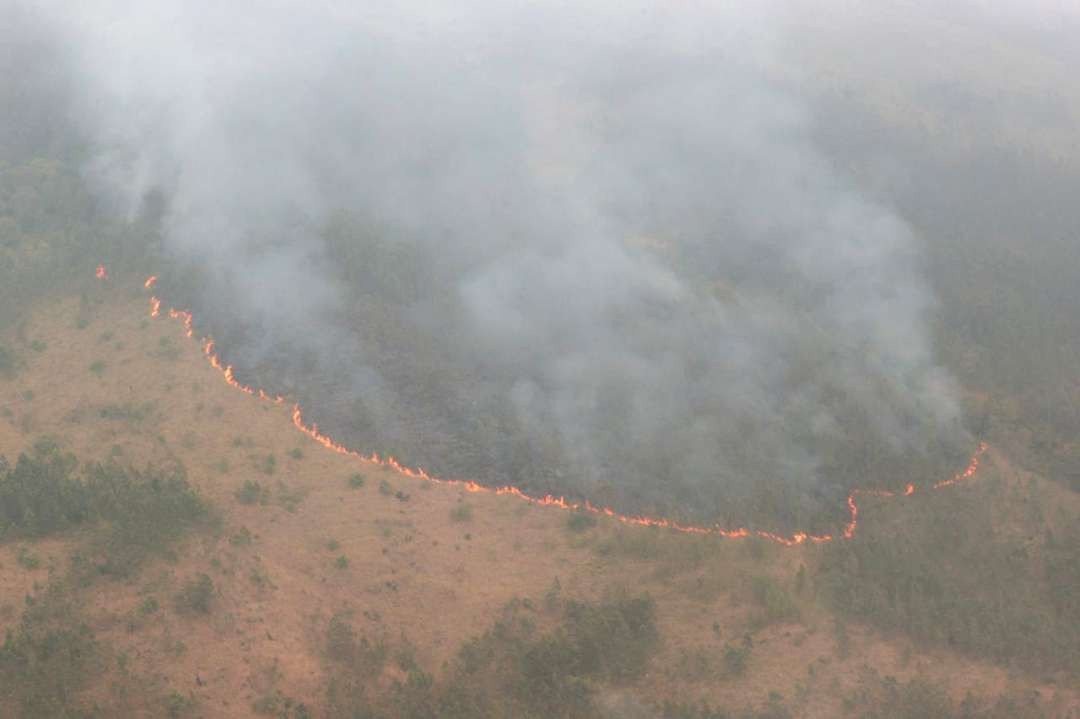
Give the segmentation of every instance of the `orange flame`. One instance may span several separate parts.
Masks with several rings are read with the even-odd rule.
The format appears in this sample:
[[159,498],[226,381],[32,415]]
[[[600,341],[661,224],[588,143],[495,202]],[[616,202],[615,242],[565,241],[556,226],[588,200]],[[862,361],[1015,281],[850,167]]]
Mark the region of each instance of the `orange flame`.
[[170,309],[168,313],[170,318],[182,320],[185,329],[185,333],[188,338],[193,338],[194,334],[193,325],[193,317],[190,312],[173,309]]
[[106,268],[103,264],[99,264],[95,270],[95,274],[96,278],[100,280],[104,280],[108,279],[108,273]]
[[[294,404],[291,417],[294,427],[330,451],[393,471],[403,476],[447,486],[458,487],[471,493],[484,493],[498,496],[509,495],[531,504],[605,516],[627,525],[664,528],[687,534],[713,535],[734,539],[754,536],[788,547],[798,546],[807,543],[826,543],[838,538],[853,539],[858,526],[858,497],[863,495],[883,498],[910,497],[917,491],[916,485],[910,483],[900,492],[868,488],[854,488],[847,497],[849,520],[840,535],[826,534],[817,535],[801,532],[784,535],[744,527],[724,528],[718,525],[702,526],[684,524],[669,519],[619,513],[610,507],[596,506],[587,501],[573,502],[561,496],[534,497],[513,486],[491,487],[471,481],[441,478],[430,474],[422,469],[405,466],[392,456],[382,457],[376,453],[366,455],[345,446],[319,431],[316,423],[305,423],[299,404]],[[227,384],[244,393],[283,405],[286,399],[243,384],[236,379],[231,365],[224,365],[215,351],[213,338],[203,338],[202,350],[212,367],[221,372]],[[930,488],[936,491],[976,476],[982,455],[989,449],[987,443],[981,442],[965,469],[951,478],[934,483]],[[182,322],[187,336],[194,338],[193,318],[190,312],[170,308],[167,315]],[[160,317],[161,301],[151,295],[151,318]],[[156,284],[157,276],[150,276],[143,285],[149,290]]]

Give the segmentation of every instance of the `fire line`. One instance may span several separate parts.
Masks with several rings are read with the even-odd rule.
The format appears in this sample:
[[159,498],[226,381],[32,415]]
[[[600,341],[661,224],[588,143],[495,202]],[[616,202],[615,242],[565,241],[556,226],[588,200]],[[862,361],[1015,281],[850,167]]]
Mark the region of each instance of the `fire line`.
[[[814,534],[799,532],[785,535],[743,527],[725,528],[718,525],[706,526],[691,525],[664,518],[622,514],[609,507],[597,506],[588,501],[572,502],[561,496],[546,495],[542,497],[531,496],[514,486],[490,487],[473,481],[442,478],[430,474],[422,469],[405,466],[392,456],[380,456],[377,452],[367,455],[347,447],[319,431],[317,424],[305,422],[300,405],[293,404],[291,416],[294,427],[328,450],[389,470],[406,477],[464,489],[469,492],[513,496],[532,504],[606,516],[627,525],[666,528],[685,534],[714,535],[732,539],[757,537],[790,547],[811,543],[820,544],[839,539],[852,539],[857,532],[859,509],[856,498],[863,496],[887,498],[910,497],[920,488],[910,483],[901,491],[855,487],[849,494],[846,501],[849,511],[849,520],[839,534]],[[202,350],[209,363],[222,374],[227,384],[243,393],[282,405],[286,402],[284,396],[267,394],[263,389],[247,386],[237,380],[231,365],[223,364],[215,349],[214,339],[208,337],[201,340]],[[981,442],[964,470],[952,477],[928,486],[928,490],[939,490],[973,478],[978,471],[982,457],[988,449],[987,442]],[[194,339],[193,316],[189,311],[170,308],[166,315],[182,323],[187,337]],[[160,298],[150,295],[150,317],[156,318],[162,315]],[[149,276],[144,283],[144,289],[153,290],[157,282],[157,276]],[[99,265],[95,275],[100,279],[108,279],[104,265]]]

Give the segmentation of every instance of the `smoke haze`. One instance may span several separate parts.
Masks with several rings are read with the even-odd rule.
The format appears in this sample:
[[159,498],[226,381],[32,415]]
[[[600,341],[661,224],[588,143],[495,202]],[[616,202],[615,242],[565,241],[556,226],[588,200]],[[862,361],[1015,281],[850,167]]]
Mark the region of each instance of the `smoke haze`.
[[333,2],[93,2],[48,5],[42,16],[62,40],[79,89],[71,110],[95,148],[85,173],[119,212],[137,217],[151,194],[163,197],[162,232],[169,254],[199,269],[206,281],[189,300],[237,365],[301,396],[319,423],[365,450],[392,451],[438,472],[724,516],[768,485],[806,505],[843,496],[843,471],[873,471],[869,464],[844,460],[868,447],[897,462],[964,439],[953,381],[935,360],[927,323],[936,301],[923,277],[919,239],[892,209],[862,195],[811,142],[814,118],[797,91],[799,74],[784,62],[786,14],[770,3],[442,3],[407,2],[375,8]]

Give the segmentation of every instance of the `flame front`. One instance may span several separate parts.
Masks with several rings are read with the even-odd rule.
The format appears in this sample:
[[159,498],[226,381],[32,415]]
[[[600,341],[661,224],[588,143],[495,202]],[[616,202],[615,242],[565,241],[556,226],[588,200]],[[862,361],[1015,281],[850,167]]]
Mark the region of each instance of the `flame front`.
[[108,279],[108,273],[106,268],[103,264],[99,264],[95,271],[95,275],[97,279],[102,280]]
[[[785,535],[743,527],[726,529],[718,525],[704,526],[689,525],[665,518],[621,514],[609,507],[598,507],[587,501],[573,502],[561,496],[546,495],[542,497],[531,496],[514,486],[492,487],[467,480],[446,479],[434,476],[421,469],[405,466],[392,456],[382,457],[376,453],[366,455],[345,446],[319,431],[315,423],[305,423],[300,405],[293,404],[292,423],[301,432],[330,451],[416,479],[459,488],[469,492],[512,496],[532,504],[605,516],[627,525],[665,528],[686,534],[713,535],[734,539],[754,536],[790,547],[811,543],[827,543],[837,538],[852,539],[857,531],[859,510],[856,498],[862,496],[889,498],[912,496],[917,490],[916,484],[909,484],[900,492],[880,489],[854,488],[847,497],[849,520],[840,535],[826,534],[817,535],[800,532]],[[279,404],[286,403],[282,395],[269,395],[263,390],[244,385],[236,379],[231,365],[224,365],[215,351],[214,339],[202,339],[203,352],[210,364],[221,373],[228,384],[243,393]],[[936,490],[955,485],[975,476],[988,445],[982,441],[963,471],[950,478],[931,485],[930,489]],[[182,322],[187,337],[194,338],[193,319],[191,312],[169,308],[167,316]],[[161,315],[161,301],[152,295],[150,317],[156,318]],[[144,283],[145,289],[152,289],[157,281],[157,276],[150,276]],[[103,279],[107,276],[103,266],[98,267],[98,277]]]

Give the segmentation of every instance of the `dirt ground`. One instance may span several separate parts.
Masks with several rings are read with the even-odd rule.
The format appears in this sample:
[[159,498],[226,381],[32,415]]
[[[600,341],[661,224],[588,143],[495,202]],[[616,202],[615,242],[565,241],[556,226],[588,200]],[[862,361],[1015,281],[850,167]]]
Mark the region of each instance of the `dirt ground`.
[[[91,689],[94,696],[127,696],[134,715],[161,716],[162,698],[172,691],[190,699],[204,716],[255,717],[254,701],[275,691],[305,702],[319,717],[325,691],[324,637],[330,617],[343,613],[362,634],[412,643],[418,663],[437,675],[463,642],[487,629],[501,607],[516,596],[537,600],[556,587],[567,597],[598,598],[617,591],[648,592],[656,601],[662,647],[647,676],[625,691],[647,701],[702,699],[727,706],[761,705],[772,692],[780,694],[801,718],[844,717],[842,701],[868,669],[903,680],[923,674],[947,683],[952,694],[994,695],[1007,688],[1037,691],[1063,716],[1080,709],[1075,690],[944,651],[918,651],[905,639],[849,625],[847,650],[839,652],[833,619],[809,588],[798,593],[800,620],[751,631],[754,609],[747,600],[749,579],[763,572],[791,583],[801,567],[813,568],[821,551],[813,546],[748,551],[746,542],[627,527],[606,519],[582,533],[568,530],[566,511],[415,479],[327,450],[292,426],[291,405],[265,401],[231,388],[175,318],[150,319],[147,296],[135,281],[109,280],[94,295],[41,305],[8,339],[24,364],[13,379],[0,380],[0,454],[12,458],[46,434],[83,460],[112,458],[138,466],[178,463],[221,518],[219,528],[187,540],[173,561],[154,561],[130,581],[99,585],[87,607],[93,630],[138,671],[111,670]],[[26,596],[64,570],[76,535],[34,543],[0,543],[0,633],[18,619]],[[149,596],[166,604],[183,581],[201,571],[213,577],[214,611],[196,618],[167,611],[143,618],[137,608]],[[750,634],[754,644],[753,660],[737,680],[720,674],[725,646]],[[994,474],[1007,483],[1034,482],[992,450],[975,482]],[[236,496],[245,481],[258,482],[264,497],[246,505]],[[861,521],[873,521],[889,507],[867,498]],[[597,551],[603,545],[645,547],[644,551]],[[29,550],[40,561],[30,569],[18,557]],[[354,473],[364,477],[362,488],[349,485]]]

